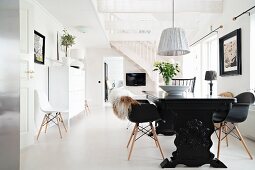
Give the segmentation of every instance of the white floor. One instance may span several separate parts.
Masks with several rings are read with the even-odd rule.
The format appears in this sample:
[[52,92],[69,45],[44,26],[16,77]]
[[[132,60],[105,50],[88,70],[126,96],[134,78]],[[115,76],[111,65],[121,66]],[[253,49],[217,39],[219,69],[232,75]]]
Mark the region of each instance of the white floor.
[[[82,170],[86,169],[91,170],[102,170],[126,170],[130,169],[139,170],[148,170],[161,169],[159,165],[162,161],[159,150],[155,147],[155,143],[148,137],[144,137],[137,141],[134,147],[133,153],[130,161],[127,161],[128,149],[127,151],[126,145],[131,132],[131,126],[127,131],[127,121],[123,121],[116,118],[113,113],[111,107],[107,107],[103,108],[92,108],[90,113],[86,115],[84,114],[79,115],[77,119],[71,122],[71,127],[68,131],[68,133],[63,132],[63,139],[60,139],[57,128],[50,128],[46,134],[42,133],[38,143],[21,151],[21,170]],[[227,148],[224,142],[222,145],[221,160],[232,170],[248,170],[255,169],[255,160],[250,160],[239,141],[232,138],[230,138],[230,146]],[[175,149],[174,142],[174,137],[164,136],[159,136],[159,138],[165,157],[169,158]],[[198,168],[189,168],[179,165],[177,169],[211,169],[208,164]],[[254,156],[255,153],[255,143],[251,141],[246,140],[249,147]],[[217,146],[213,146],[211,150],[214,154]],[[217,141],[214,135],[213,136],[213,141]]]

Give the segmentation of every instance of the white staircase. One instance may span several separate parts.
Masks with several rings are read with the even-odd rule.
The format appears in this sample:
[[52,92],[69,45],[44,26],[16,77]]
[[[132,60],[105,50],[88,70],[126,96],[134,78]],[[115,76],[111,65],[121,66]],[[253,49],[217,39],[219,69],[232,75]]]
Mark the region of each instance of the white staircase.
[[153,81],[157,81],[157,73],[153,71],[153,65],[156,60],[156,42],[142,41],[111,41],[110,43],[112,48],[113,48],[124,55],[125,56],[129,58],[138,65],[146,71],[149,76]]

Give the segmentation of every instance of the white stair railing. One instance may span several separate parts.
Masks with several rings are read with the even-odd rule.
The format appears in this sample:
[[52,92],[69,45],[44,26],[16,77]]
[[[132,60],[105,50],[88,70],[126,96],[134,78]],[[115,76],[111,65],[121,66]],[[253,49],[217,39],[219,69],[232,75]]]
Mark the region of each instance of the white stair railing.
[[153,81],[157,81],[157,76],[155,72],[153,72],[153,65],[156,60],[156,44],[155,42],[143,41],[111,41],[111,47],[118,51],[130,59],[137,64],[146,71],[149,76]]

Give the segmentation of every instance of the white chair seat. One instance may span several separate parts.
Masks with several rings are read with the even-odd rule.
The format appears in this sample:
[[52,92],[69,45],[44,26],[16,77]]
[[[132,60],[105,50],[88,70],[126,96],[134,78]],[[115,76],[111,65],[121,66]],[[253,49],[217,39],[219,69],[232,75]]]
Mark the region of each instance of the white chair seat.
[[54,113],[58,112],[62,113],[66,113],[70,112],[67,110],[63,110],[50,107],[48,108],[41,109],[43,112],[48,113]]

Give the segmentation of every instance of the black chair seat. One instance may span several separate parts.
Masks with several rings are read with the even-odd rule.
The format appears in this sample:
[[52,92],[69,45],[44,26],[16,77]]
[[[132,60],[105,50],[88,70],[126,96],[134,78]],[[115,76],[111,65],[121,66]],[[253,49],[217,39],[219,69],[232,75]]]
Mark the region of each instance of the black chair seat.
[[223,122],[226,118],[228,114],[228,112],[215,112],[213,115],[213,121],[214,123],[218,123]]
[[238,123],[242,122],[246,120],[250,104],[246,103],[235,103],[237,104],[233,104],[233,108],[228,112],[218,112],[214,113],[213,118],[214,123],[219,123],[224,121],[234,123]]
[[161,120],[160,117],[160,116],[155,105],[151,104],[146,104],[142,103],[139,105],[132,106],[132,109],[128,116],[128,118],[131,122],[138,123],[152,122],[154,121]]
[[239,123],[245,121],[248,115],[249,105],[251,104],[247,103],[238,103],[233,105],[233,109],[230,110],[228,115],[225,120],[227,122],[235,123]]

